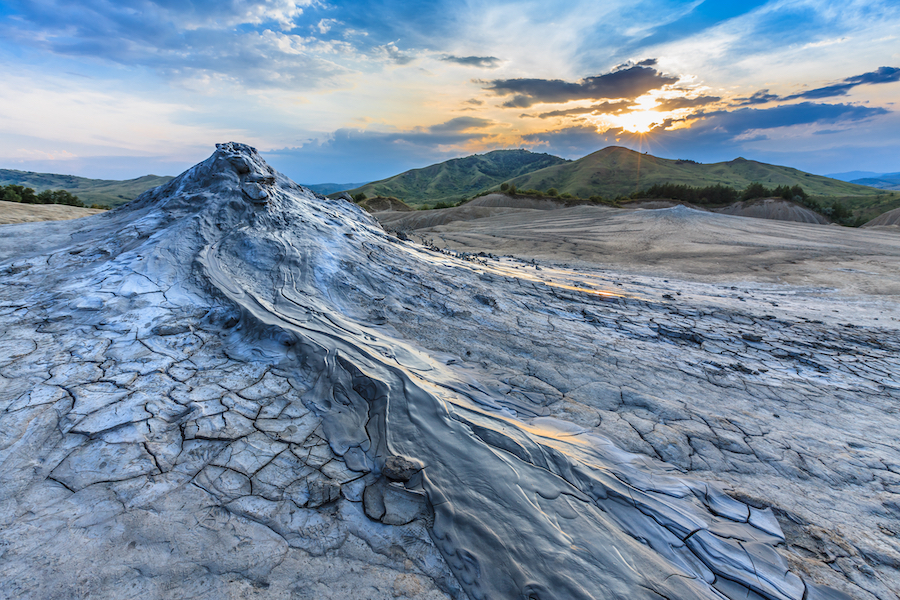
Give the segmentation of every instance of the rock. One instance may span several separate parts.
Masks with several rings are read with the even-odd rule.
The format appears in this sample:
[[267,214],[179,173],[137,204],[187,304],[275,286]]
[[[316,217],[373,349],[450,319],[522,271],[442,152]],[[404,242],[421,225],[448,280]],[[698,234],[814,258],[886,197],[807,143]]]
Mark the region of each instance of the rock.
[[387,478],[393,481],[405,482],[410,480],[416,473],[422,469],[421,463],[409,459],[401,456],[390,456],[385,461],[382,472]]
[[241,184],[241,190],[249,199],[255,203],[265,204],[268,198],[269,193],[263,186],[257,183],[249,182],[245,182]]
[[411,491],[392,483],[380,480],[366,487],[363,497],[363,502],[365,513],[371,519],[380,521],[388,525],[405,525],[418,518],[425,516],[427,504],[424,494]]
[[323,477],[314,479],[309,482],[309,498],[306,504],[308,508],[316,508],[335,501],[340,497],[341,488],[340,484],[332,480]]

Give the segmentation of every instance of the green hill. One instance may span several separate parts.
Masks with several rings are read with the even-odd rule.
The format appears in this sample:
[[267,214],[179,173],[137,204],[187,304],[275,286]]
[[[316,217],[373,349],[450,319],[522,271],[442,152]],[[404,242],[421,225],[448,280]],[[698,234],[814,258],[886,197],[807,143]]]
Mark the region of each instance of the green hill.
[[655,184],[671,183],[702,187],[718,184],[744,190],[750,183],[759,182],[769,188],[785,185],[800,185],[809,195],[818,197],[875,196],[884,193],[879,190],[803,172],[796,169],[768,164],[742,158],[720,163],[702,164],[691,161],[663,159],[620,147],[608,147],[572,162],[552,166],[507,180],[519,189],[557,190],[578,197],[602,196],[608,198],[627,195]]
[[455,202],[508,180],[532,171],[549,167],[564,165],[571,161],[543,153],[533,153],[526,150],[511,150],[500,150],[451,160],[419,169],[414,169],[386,179],[369,183],[349,191],[352,196],[361,192],[369,196],[396,197],[413,206],[432,206],[440,202]]
[[38,173],[14,170],[0,169],[0,185],[21,185],[33,188],[38,192],[50,189],[55,190],[60,189],[68,191],[75,195],[86,205],[98,204],[103,206],[114,207],[129,202],[145,191],[168,182],[173,177],[148,175],[128,180],[111,180],[91,179],[68,175]]

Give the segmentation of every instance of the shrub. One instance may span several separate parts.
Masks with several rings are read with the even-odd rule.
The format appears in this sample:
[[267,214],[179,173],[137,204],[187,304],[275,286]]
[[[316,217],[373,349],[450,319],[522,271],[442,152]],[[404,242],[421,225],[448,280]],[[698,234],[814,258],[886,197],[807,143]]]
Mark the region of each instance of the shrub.
[[500,186],[500,191],[504,192],[508,190],[510,186],[509,184],[504,182]]
[[558,195],[558,190],[555,188],[549,188],[546,193],[547,196],[554,197]]
[[366,194],[364,192],[360,192],[358,193],[353,195],[353,200],[357,203],[361,202],[366,200],[367,198]]

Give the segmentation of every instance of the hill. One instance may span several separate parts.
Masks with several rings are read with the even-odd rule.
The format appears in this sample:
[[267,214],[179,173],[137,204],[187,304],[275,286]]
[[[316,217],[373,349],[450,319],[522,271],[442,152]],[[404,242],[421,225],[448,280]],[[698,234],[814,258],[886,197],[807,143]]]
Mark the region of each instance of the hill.
[[300,184],[317,193],[324,195],[332,194],[353,188],[355,189],[364,185],[369,182],[359,182],[355,183],[331,183],[309,184]]
[[900,190],[900,173],[891,173],[873,177],[868,177],[854,180],[850,183],[872,187],[884,190]]
[[556,190],[579,197],[602,196],[611,199],[656,184],[670,183],[701,187],[719,184],[743,190],[750,183],[759,182],[768,187],[800,185],[810,196],[872,196],[880,194],[879,190],[807,173],[788,167],[772,165],[742,158],[720,163],[704,164],[686,160],[674,160],[661,158],[620,147],[608,147],[573,162],[553,166],[512,178],[508,182],[522,189]]
[[825,176],[830,178],[848,182],[852,182],[858,179],[874,177],[879,177],[883,175],[883,173],[868,171],[849,171],[847,172],[833,173],[825,174]]
[[441,202],[455,202],[508,180],[536,170],[568,164],[568,160],[547,154],[530,152],[525,149],[501,150],[454,159],[419,169],[414,169],[383,180],[372,182],[348,191],[352,196],[362,192],[369,196],[396,197],[413,206],[432,206]]
[[129,202],[145,191],[168,182],[173,177],[165,176],[148,175],[128,180],[112,180],[92,179],[69,175],[41,173],[4,169],[0,169],[0,185],[15,184],[33,188],[37,191],[63,189],[76,195],[85,205],[98,204],[103,206],[114,207]]
[[407,212],[415,210],[399,199],[391,197],[373,197],[356,203],[366,211],[371,213],[384,211]]

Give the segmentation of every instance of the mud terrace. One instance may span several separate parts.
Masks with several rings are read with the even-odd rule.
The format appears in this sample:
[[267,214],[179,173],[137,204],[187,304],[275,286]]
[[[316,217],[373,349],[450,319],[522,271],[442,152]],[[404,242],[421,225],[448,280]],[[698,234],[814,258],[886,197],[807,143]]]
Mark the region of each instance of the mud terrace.
[[900,376],[900,313],[894,296],[842,295],[822,287],[699,281],[557,262],[452,252],[397,239],[352,204],[318,197],[271,170],[251,147],[223,143],[208,160],[123,208],[76,221],[0,227],[0,596],[7,598],[531,598],[892,599],[900,595]]

